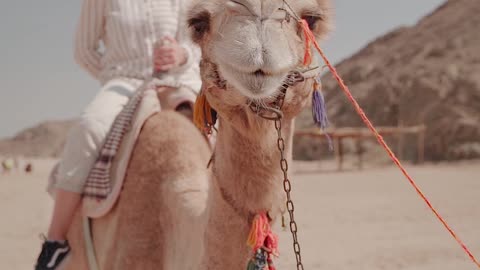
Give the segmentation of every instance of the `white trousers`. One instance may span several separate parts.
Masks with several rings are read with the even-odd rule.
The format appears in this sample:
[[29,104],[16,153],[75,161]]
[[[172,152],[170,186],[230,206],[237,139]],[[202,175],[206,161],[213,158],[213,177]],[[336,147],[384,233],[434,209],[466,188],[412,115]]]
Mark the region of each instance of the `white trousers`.
[[[124,80],[118,79],[106,83],[81,115],[80,119],[70,131],[57,169],[56,180],[51,187],[77,193],[82,193],[89,173],[95,162],[103,145],[107,135],[116,117],[128,102],[135,92],[140,83],[129,83]],[[159,95],[162,110],[167,109],[173,110],[182,103],[187,102],[193,105],[196,97],[195,93],[191,90],[187,88],[182,88],[176,89],[167,87],[162,89]]]

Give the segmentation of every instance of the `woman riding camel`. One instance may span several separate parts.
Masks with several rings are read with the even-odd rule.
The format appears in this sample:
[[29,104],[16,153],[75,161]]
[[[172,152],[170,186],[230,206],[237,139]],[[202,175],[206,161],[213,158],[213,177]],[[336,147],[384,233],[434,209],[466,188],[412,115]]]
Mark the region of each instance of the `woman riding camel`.
[[199,64],[200,52],[188,39],[187,30],[182,24],[182,13],[187,4],[186,1],[148,0],[138,1],[116,0],[84,0],[75,39],[75,59],[90,75],[101,83],[100,91],[83,112],[78,123],[70,131],[58,168],[55,186],[55,202],[51,223],[35,267],[36,270],[55,269],[70,251],[66,236],[74,214],[81,201],[83,189],[89,173],[99,154],[100,149],[116,117],[138,88],[152,75],[153,71],[165,73],[156,88],[162,93],[161,103],[162,109],[170,109],[184,112],[190,115],[193,109],[193,103],[200,88]]

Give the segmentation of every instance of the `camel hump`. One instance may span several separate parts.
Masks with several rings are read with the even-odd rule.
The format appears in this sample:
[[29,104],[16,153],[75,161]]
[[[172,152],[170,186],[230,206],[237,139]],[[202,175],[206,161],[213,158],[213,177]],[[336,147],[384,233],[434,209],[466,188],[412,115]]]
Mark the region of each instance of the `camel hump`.
[[[211,154],[210,148],[206,140],[192,122],[179,113],[171,111],[161,111],[151,116],[144,124],[140,132],[129,162],[121,195],[110,213],[99,219],[95,219],[92,228],[96,253],[100,269],[108,270],[139,269],[193,269],[200,263],[203,247],[204,229],[206,225],[209,185],[207,165]],[[85,262],[80,219],[78,214],[69,239],[70,243],[80,251],[74,253],[68,269],[88,269],[79,265]],[[187,261],[184,254],[190,254]]]
[[154,164],[163,168],[157,168],[162,171],[162,176],[167,176],[168,172],[190,171],[205,170],[211,154],[211,151],[205,138],[189,119],[179,113],[172,111],[162,111],[155,114],[147,120],[143,127],[137,140],[137,144],[133,153],[131,161],[133,165],[150,168]]

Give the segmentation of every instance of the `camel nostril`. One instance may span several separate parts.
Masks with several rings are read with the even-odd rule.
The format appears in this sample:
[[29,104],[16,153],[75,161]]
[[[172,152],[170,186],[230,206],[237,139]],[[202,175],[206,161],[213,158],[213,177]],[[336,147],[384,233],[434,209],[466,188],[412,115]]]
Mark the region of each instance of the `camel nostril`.
[[256,76],[265,76],[266,75],[265,72],[260,69],[254,72],[255,77]]

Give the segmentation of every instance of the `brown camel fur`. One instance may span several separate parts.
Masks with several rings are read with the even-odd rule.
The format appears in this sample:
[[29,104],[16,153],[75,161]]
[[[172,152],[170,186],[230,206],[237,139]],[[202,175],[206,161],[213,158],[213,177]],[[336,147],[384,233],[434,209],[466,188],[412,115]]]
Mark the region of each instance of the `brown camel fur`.
[[[247,104],[251,100],[267,105],[275,99],[288,73],[292,70],[302,67],[305,50],[304,37],[297,21],[300,17],[306,20],[318,39],[323,38],[327,31],[330,15],[329,0],[289,1],[288,5],[281,0],[198,0],[192,6],[188,17],[193,39],[201,46],[203,63],[201,67],[204,94],[219,116],[219,128],[210,175],[206,167],[210,152],[200,133],[184,118],[172,112],[160,112],[147,121],[138,140],[128,171],[124,189],[116,206],[109,215],[93,222],[94,243],[100,270],[147,269],[210,269],[245,269],[251,255],[246,243],[253,215],[266,210],[275,221],[285,204],[282,182],[283,176],[279,166],[280,156],[277,146],[277,137],[273,122],[261,118],[250,110]],[[291,153],[294,119],[311,99],[313,80],[309,79],[288,89],[283,108],[282,133],[285,140],[287,161],[291,161]],[[86,269],[79,218],[71,229],[72,257],[66,269]],[[218,82],[226,79],[226,86]]]
[[[130,162],[123,190],[115,207],[107,216],[93,221],[92,230],[97,261],[100,270],[147,269],[193,269],[199,264],[202,254],[203,233],[205,225],[209,184],[206,166],[210,157],[209,147],[202,135],[187,118],[175,112],[164,111],[152,116],[145,124],[140,134]],[[72,247],[72,255],[64,269],[79,270],[88,269],[85,256],[81,217],[79,212],[69,234],[69,240]]]

